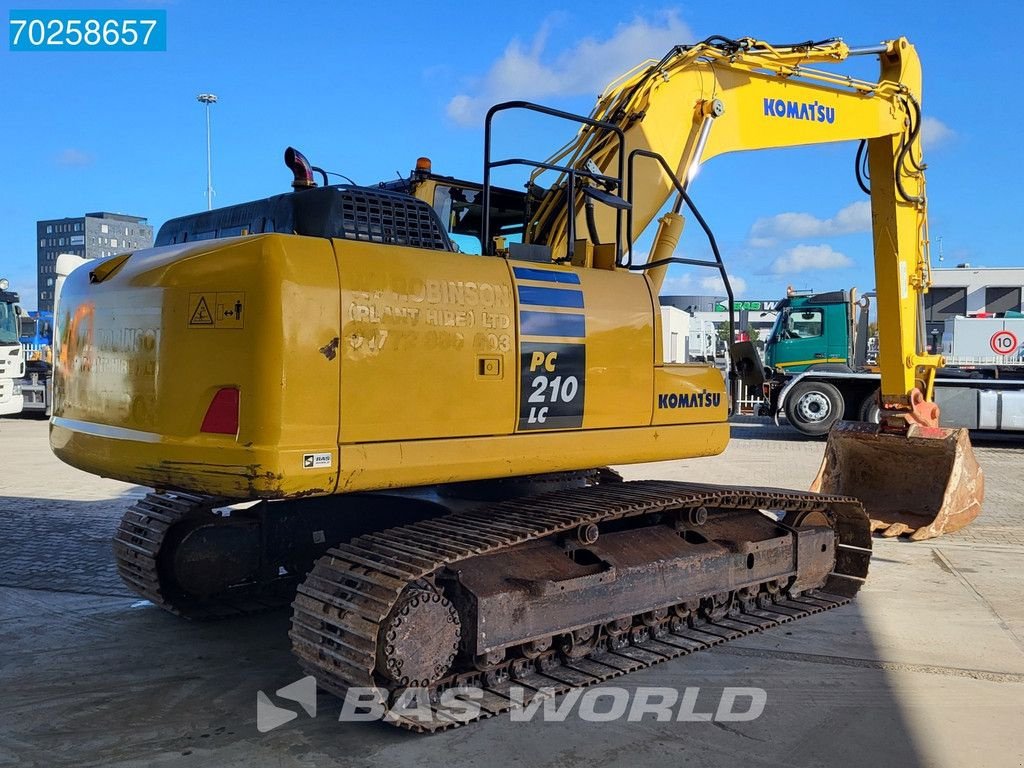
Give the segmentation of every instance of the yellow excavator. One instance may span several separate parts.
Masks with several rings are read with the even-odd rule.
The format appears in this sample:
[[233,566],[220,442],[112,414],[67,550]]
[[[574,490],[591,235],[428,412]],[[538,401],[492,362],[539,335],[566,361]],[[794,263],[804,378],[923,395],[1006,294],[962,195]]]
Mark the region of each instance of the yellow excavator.
[[[714,37],[640,66],[609,86],[588,118],[520,101],[498,105],[487,113],[482,184],[437,175],[423,157],[409,177],[371,187],[336,185],[293,148],[285,152],[294,190],[270,198],[173,219],[161,228],[154,248],[98,260],[73,272],[62,290],[50,445],[63,461],[89,472],[154,488],[124,514],[113,544],[119,572],[131,588],[160,607],[189,618],[229,616],[292,602],[292,644],[301,667],[334,693],[360,690],[398,726],[429,732],[522,705],[522,690],[564,692],[846,603],[857,592],[869,569],[871,517],[936,534],[967,523],[981,508],[982,480],[964,431],[939,430],[930,387],[940,357],[920,352],[920,297],[929,285],[918,58],[905,38],[855,50],[836,39],[787,45]],[[667,363],[661,358],[659,291],[670,263],[715,269],[731,289],[714,237],[687,190],[700,163],[726,151],[861,140],[857,166],[872,202],[881,354],[883,424],[842,426],[830,438],[817,492],[680,482],[625,482],[607,466],[720,454],[728,442],[730,401],[723,375],[713,367]],[[492,156],[492,132],[512,111],[570,123],[573,139],[546,161]],[[708,236],[715,259],[674,256],[685,207]],[[861,80],[823,68],[854,56],[878,56],[879,80]],[[636,239],[658,217],[649,258],[633,253]],[[427,718],[396,706],[411,691],[427,704]],[[497,186],[493,180],[519,171],[524,188]]]

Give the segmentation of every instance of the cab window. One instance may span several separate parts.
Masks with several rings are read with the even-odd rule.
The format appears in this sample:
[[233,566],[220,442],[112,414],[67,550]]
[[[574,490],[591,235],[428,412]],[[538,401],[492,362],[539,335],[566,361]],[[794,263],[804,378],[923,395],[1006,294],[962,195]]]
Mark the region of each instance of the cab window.
[[15,305],[4,302],[0,302],[0,343],[10,344],[14,344],[18,342],[19,325]]
[[820,337],[823,333],[823,313],[821,309],[795,309],[791,308],[786,315],[783,331],[783,338],[794,339]]
[[[483,251],[479,238],[482,220],[482,191],[478,188],[439,184],[435,188],[433,206],[452,239],[463,253],[479,254]],[[510,242],[522,242],[525,217],[525,194],[492,187],[492,215],[491,226],[493,234],[505,236]]]

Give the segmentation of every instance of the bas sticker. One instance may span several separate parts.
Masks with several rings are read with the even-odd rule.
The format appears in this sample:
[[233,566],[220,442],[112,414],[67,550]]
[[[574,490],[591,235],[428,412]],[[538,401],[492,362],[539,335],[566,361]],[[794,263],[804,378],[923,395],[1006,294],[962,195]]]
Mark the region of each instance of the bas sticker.
[[303,455],[303,469],[316,468],[328,468],[332,466],[332,455],[329,451],[325,453],[308,453]]

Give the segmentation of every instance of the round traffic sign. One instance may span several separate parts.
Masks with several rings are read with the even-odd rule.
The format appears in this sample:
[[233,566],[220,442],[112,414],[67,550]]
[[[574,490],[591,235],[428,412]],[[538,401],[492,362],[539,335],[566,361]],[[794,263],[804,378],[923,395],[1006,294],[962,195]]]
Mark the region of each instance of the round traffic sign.
[[1018,341],[1017,337],[1013,332],[1006,330],[1001,330],[993,334],[990,340],[990,348],[998,355],[1006,355],[1015,353],[1018,347]]

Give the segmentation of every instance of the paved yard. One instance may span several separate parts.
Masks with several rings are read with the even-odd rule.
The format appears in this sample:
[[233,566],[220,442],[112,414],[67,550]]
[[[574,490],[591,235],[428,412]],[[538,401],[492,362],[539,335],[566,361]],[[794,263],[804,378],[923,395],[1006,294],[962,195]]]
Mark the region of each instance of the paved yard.
[[[272,692],[300,677],[288,647],[288,611],[217,623],[187,624],[134,598],[120,585],[110,558],[109,539],[121,513],[144,489],[89,476],[58,463],[47,450],[45,422],[0,418],[0,765],[403,766],[407,765],[712,766],[1020,766],[1024,760],[1019,728],[1024,719],[1024,491],[1019,482],[1024,465],[1024,440],[977,438],[977,454],[986,474],[988,497],[984,515],[964,531],[926,543],[878,541],[869,581],[855,604],[611,681],[614,686],[700,688],[697,710],[711,710],[725,686],[760,687],[768,693],[763,716],[751,722],[584,722],[571,716],[564,722],[517,723],[504,716],[425,739],[379,725],[337,723],[338,701],[321,692],[315,720],[304,715],[265,735],[255,728],[256,691]],[[656,477],[805,488],[814,475],[824,445],[754,419],[737,421],[729,449],[722,457],[621,468],[628,478]]]

